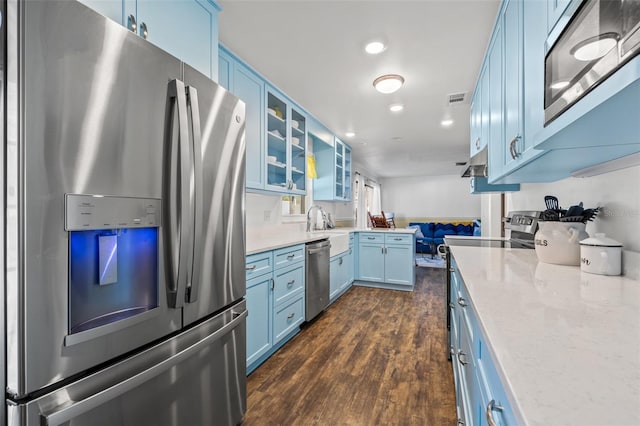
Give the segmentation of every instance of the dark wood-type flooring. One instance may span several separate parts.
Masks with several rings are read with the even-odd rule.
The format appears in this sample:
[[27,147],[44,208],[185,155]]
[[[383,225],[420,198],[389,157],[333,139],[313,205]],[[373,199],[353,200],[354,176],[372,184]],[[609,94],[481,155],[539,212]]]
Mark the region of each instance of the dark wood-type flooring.
[[451,365],[447,358],[445,303],[445,269],[418,267],[414,293],[354,286],[336,302],[249,376],[247,385],[248,403],[245,425],[260,425],[456,425],[455,395]]

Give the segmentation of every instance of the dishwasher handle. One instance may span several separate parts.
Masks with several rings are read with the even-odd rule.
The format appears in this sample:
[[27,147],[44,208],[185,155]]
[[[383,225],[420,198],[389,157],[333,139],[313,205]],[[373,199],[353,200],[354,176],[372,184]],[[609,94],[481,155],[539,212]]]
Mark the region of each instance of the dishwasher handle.
[[323,252],[327,252],[331,246],[329,245],[321,248],[315,249],[308,249],[307,252],[310,256],[311,255]]

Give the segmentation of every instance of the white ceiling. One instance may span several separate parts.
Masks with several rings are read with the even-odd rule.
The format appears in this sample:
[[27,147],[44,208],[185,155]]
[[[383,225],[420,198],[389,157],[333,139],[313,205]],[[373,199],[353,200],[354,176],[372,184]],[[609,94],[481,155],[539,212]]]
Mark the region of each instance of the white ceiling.
[[[459,174],[463,169],[454,162],[469,160],[469,104],[448,107],[447,94],[467,91],[471,96],[499,5],[499,0],[436,0],[320,1],[304,0],[270,1],[222,0],[220,19],[220,39],[223,44],[311,113],[338,136],[352,146],[354,161],[379,177],[391,177]],[[406,84],[394,94],[380,94],[371,86],[374,78],[387,73],[402,74]],[[387,50],[377,56],[364,53],[364,44],[376,37],[387,41]],[[401,102],[406,108],[400,113],[390,113],[388,105]],[[439,124],[445,118],[453,118],[454,124],[446,129]],[[346,138],[345,132],[356,132],[356,137]]]

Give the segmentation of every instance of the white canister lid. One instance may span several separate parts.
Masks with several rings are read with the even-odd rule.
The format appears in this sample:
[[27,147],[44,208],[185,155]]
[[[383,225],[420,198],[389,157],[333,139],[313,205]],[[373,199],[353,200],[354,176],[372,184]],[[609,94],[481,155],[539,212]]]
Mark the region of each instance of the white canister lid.
[[594,237],[587,238],[579,242],[580,245],[592,246],[609,247],[622,247],[623,245],[619,242],[613,239],[606,237],[604,233],[596,233]]

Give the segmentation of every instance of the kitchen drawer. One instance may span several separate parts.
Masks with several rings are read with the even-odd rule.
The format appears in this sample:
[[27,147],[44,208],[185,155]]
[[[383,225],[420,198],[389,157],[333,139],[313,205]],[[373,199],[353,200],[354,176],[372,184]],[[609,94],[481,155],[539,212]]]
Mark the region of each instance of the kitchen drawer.
[[277,306],[289,299],[294,295],[304,291],[305,267],[303,263],[279,269],[275,272],[274,283],[274,304]]
[[259,253],[247,256],[246,259],[246,280],[271,272],[273,267],[273,256],[272,251],[266,251],[268,252]]
[[458,283],[458,296],[456,302],[460,309],[460,328],[466,327],[465,331],[469,336],[470,342],[473,346],[477,339],[475,335],[476,331],[475,323],[477,325],[477,320],[475,314],[465,287],[463,283]]
[[305,260],[305,245],[303,244],[298,245],[287,247],[280,249],[274,251],[274,260],[275,268],[277,269],[284,266],[293,264]]
[[277,308],[276,309],[274,321],[274,334],[275,340],[274,344],[278,342],[285,337],[299,325],[304,321],[304,295],[302,295],[298,298],[290,301]]
[[413,244],[414,236],[413,234],[403,234],[389,233],[385,233],[385,244],[398,244],[409,245]]
[[359,239],[361,243],[384,243],[384,233],[361,233]]

